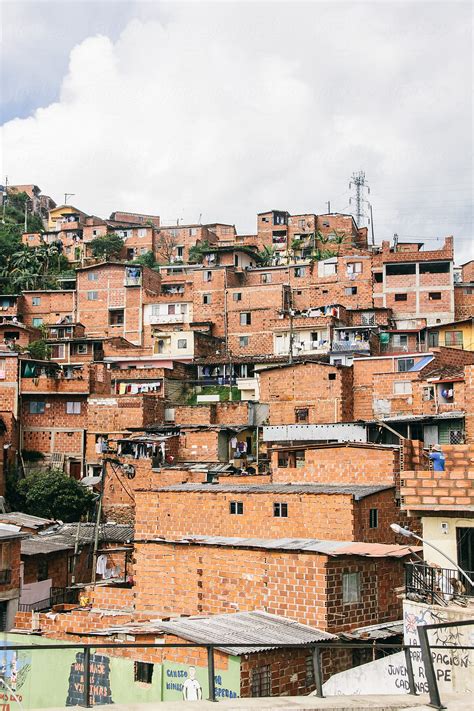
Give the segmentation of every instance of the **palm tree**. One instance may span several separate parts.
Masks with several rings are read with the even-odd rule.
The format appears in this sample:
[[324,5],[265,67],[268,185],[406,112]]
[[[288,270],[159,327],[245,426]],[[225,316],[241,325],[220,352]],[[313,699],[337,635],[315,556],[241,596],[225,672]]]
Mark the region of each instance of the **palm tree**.
[[272,266],[276,259],[276,249],[272,246],[265,245],[263,249],[257,253],[260,258],[260,262],[261,266]]

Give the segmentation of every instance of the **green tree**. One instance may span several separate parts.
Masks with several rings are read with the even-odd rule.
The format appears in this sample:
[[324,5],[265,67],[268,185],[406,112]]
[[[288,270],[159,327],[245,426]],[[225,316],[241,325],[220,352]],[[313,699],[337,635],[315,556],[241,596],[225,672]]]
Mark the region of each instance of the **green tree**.
[[77,521],[93,508],[94,496],[76,480],[69,477],[59,470],[55,469],[34,471],[25,478],[19,481],[16,486],[17,492],[23,502],[22,510],[32,515],[68,522]]
[[32,342],[27,346],[26,351],[30,354],[32,358],[42,360],[49,360],[51,355],[51,348],[44,339],[39,339]]
[[260,258],[260,266],[271,266],[276,263],[277,253],[276,249],[272,246],[265,245],[263,249],[257,253]]
[[114,233],[113,233],[93,239],[90,243],[93,256],[97,258],[104,258],[107,260],[113,256],[119,256],[124,246],[124,240]]
[[133,263],[140,264],[152,268],[157,265],[155,257],[153,251],[149,250],[144,254],[137,257],[133,260]]
[[209,243],[205,240],[206,241],[198,242],[189,249],[189,253],[188,262],[195,264],[202,264],[204,257],[205,252],[209,251],[210,247]]

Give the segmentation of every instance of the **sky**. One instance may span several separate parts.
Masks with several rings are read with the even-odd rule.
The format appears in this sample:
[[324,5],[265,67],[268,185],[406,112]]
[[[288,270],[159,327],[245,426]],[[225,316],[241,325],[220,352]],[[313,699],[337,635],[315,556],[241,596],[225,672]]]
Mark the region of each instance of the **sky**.
[[255,233],[257,213],[270,209],[326,213],[328,200],[332,211],[355,212],[354,191],[348,190],[352,173],[364,170],[369,187],[376,243],[393,238],[422,241],[429,250],[441,246],[446,235],[454,234],[458,264],[474,258],[472,235],[473,170],[472,89],[473,12],[471,2],[442,1],[288,2],[188,2],[77,0],[0,0],[3,30],[1,50],[1,87],[2,107],[0,183],[34,183],[61,204],[66,192],[75,194],[68,201],[88,213],[106,217],[116,209],[160,215],[163,223],[220,221],[235,224],[241,234]]

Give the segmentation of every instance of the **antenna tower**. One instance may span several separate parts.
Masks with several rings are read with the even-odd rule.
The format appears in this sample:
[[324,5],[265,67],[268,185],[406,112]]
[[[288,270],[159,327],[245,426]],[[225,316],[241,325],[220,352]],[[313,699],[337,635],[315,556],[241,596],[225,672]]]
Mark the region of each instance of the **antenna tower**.
[[356,207],[355,214],[357,226],[361,228],[363,219],[367,217],[364,208],[364,203],[369,203],[364,196],[364,192],[367,188],[367,194],[370,194],[370,186],[366,183],[365,172],[361,170],[361,171],[353,173],[349,186],[350,191],[355,187],[355,198],[351,197],[348,202],[352,205],[352,200],[355,199]]

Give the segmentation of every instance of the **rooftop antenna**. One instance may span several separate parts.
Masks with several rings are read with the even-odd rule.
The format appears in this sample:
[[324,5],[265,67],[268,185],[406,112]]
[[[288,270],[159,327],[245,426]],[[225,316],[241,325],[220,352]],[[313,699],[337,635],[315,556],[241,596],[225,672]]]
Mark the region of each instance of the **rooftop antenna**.
[[[366,183],[365,172],[361,170],[361,171],[353,173],[349,186],[349,190],[355,187],[356,217],[357,226],[361,228],[363,219],[367,216],[364,211],[364,202],[368,202],[364,197],[364,190],[367,189],[367,194],[370,194],[370,186]],[[348,201],[352,205],[352,196]]]
[[331,212],[330,205],[330,201],[326,201],[327,209],[327,213],[330,214]]
[[201,224],[202,217],[202,213],[200,213],[198,221],[198,224]]
[[75,196],[75,194],[66,192],[65,194],[64,192],[64,205],[68,204],[67,203],[67,201],[70,197]]

